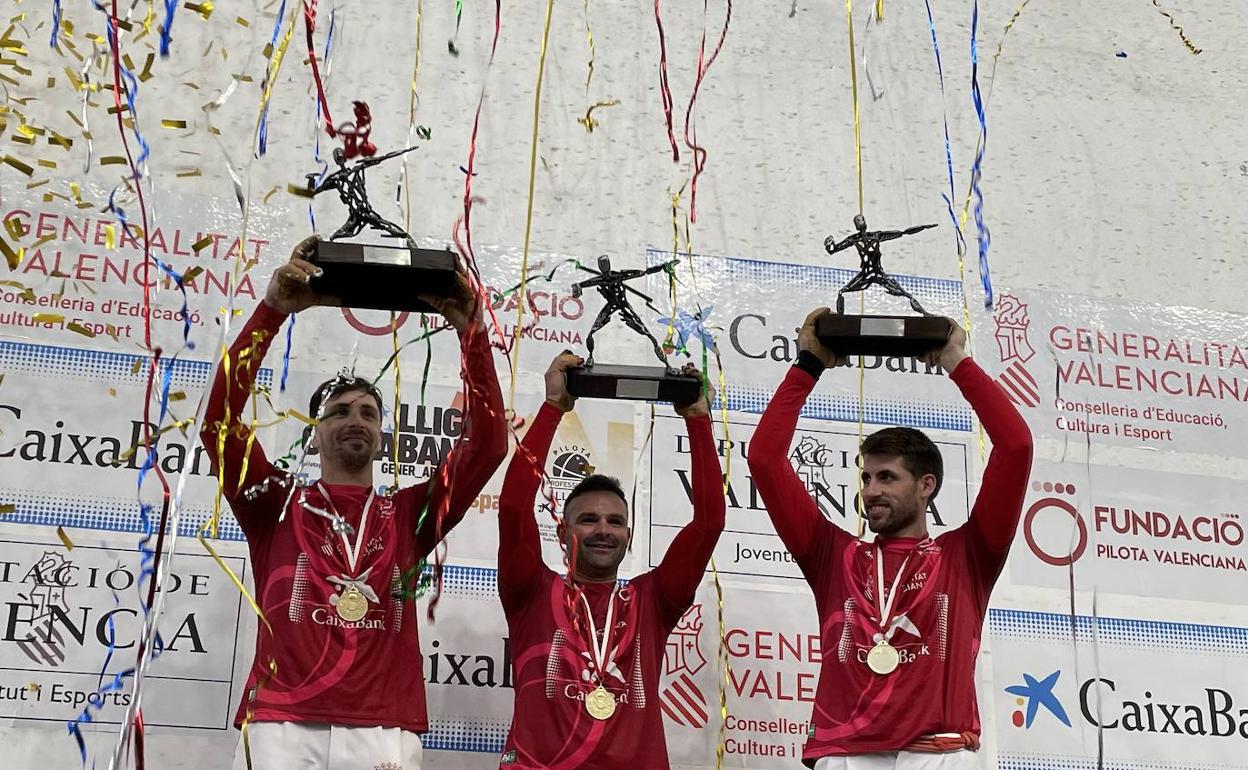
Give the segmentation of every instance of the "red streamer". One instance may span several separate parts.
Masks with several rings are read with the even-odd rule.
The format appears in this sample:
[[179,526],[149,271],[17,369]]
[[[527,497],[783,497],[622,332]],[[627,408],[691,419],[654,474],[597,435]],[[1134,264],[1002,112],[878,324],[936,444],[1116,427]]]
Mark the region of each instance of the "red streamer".
[[[691,187],[690,222],[696,224],[696,202],[698,178],[704,169],[708,154],[706,150],[696,142],[696,127],[694,123],[693,110],[703,79],[718,56],[725,41],[732,14],[732,0],[727,0],[727,11],[719,39],[709,59],[705,59],[706,32],[704,27],[699,49],[697,64],[697,73],[685,116],[685,144],[693,153],[693,171]],[[707,8],[707,0],[704,0],[704,16]],[[668,117],[670,131],[670,111]]]
[[668,79],[665,35],[660,12],[660,0],[655,0],[654,5],[656,24],[658,29],[660,49],[659,71],[660,75],[660,90],[668,137],[673,154],[673,162],[679,162],[679,150],[674,133],[672,112],[673,104],[673,99]]
[[323,83],[318,64],[313,40],[316,15],[316,0],[303,0],[303,11],[305,23],[305,35],[309,61],[317,90],[317,94],[328,135],[333,138],[337,135],[331,116]]

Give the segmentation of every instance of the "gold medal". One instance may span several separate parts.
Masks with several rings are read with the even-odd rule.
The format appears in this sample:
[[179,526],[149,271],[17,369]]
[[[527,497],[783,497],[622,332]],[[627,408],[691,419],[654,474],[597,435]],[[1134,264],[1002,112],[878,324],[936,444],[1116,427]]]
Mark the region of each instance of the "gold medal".
[[612,694],[600,685],[594,690],[587,694],[584,701],[586,710],[592,718],[599,720],[605,720],[610,718],[616,710],[616,700]]
[[898,668],[900,661],[900,653],[885,640],[879,640],[868,653],[866,661],[869,668],[878,675],[889,675]]
[[368,611],[368,601],[355,586],[351,586],[339,596],[335,606],[337,613],[345,622],[356,622],[364,618]]

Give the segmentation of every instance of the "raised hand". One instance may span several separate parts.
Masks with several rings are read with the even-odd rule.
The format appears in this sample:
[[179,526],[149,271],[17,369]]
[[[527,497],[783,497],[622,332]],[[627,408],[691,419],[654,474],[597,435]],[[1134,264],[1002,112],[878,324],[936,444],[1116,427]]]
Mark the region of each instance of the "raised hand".
[[336,306],[342,303],[338,297],[314,291],[310,285],[311,278],[322,275],[322,270],[309,260],[315,252],[318,236],[310,236],[299,243],[292,251],[289,261],[275,270],[266,290],[264,301],[274,309],[287,314],[292,314],[313,306]]

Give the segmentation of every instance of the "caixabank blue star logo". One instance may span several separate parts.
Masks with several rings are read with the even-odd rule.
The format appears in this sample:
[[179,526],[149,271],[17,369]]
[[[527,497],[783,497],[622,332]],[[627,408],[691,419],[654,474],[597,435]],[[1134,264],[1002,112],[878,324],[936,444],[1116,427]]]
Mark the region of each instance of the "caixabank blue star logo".
[[1024,682],[1006,687],[1005,692],[1016,696],[1017,709],[1012,713],[1012,721],[1015,726],[1030,729],[1042,707],[1065,726],[1070,727],[1071,723],[1063,706],[1054,692],[1054,688],[1061,674],[1060,668],[1042,679],[1038,679],[1029,673],[1022,673]]

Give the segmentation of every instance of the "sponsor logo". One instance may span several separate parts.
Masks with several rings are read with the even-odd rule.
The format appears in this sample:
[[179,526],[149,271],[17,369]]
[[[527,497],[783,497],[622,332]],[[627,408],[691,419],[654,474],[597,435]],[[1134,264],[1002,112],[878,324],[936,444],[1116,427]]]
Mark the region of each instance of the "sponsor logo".
[[1054,693],[1053,689],[1061,673],[1060,669],[1039,680],[1030,674],[1022,673],[1024,683],[1005,687],[1006,692],[1016,696],[1017,709],[1012,713],[1012,723],[1017,727],[1030,729],[1041,708],[1068,727],[1072,725],[1063,706]]
[[709,712],[706,698],[693,678],[708,664],[701,650],[700,636],[704,623],[701,617],[702,604],[694,604],[687,610],[667,639],[664,660],[664,675],[671,678],[660,696],[660,706],[664,715],[677,724],[700,729],[706,726]]
[[1011,400],[1021,406],[1033,408],[1040,404],[1039,384],[1025,366],[1036,354],[1029,337],[1030,322],[1027,304],[1007,292],[998,301],[994,315],[996,326],[994,336],[997,343],[1001,362],[1007,366],[997,380]]
[[[1190,549],[1197,547],[1239,548],[1245,541],[1245,532],[1238,513],[1206,514],[1182,514],[1112,505],[1094,504],[1090,520],[1093,528],[1101,537],[1094,550],[1096,559],[1159,563],[1174,566],[1193,566],[1223,570],[1248,571],[1248,566],[1242,557],[1232,552],[1215,553]],[[1031,503],[1023,517],[1024,537],[1032,553],[1045,564],[1066,568],[1084,556],[1089,544],[1088,522],[1071,500],[1076,494],[1075,484],[1032,481],[1033,491],[1045,494]],[[1060,537],[1045,537],[1046,531],[1063,533]],[[1052,516],[1060,520],[1056,525],[1052,521]]]

